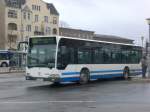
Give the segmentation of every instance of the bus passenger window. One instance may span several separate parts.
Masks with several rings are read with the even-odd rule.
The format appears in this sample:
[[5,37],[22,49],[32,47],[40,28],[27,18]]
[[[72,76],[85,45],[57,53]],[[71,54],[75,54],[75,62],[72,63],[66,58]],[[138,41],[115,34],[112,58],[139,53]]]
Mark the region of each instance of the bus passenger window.
[[91,56],[90,49],[78,49],[78,64],[91,64]]
[[65,69],[67,66],[69,62],[69,58],[68,49],[66,46],[60,46],[58,53],[58,64],[57,65],[59,69]]

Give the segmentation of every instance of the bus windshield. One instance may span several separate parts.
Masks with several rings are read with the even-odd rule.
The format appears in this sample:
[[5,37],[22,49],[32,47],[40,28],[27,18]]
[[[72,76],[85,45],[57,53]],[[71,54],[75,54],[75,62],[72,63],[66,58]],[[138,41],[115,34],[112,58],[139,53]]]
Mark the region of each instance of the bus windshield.
[[56,38],[54,37],[43,37],[39,38],[40,37],[36,38],[30,38],[29,41],[29,47],[28,51],[27,66],[30,67],[45,67],[54,68],[55,66],[55,62],[56,46]]

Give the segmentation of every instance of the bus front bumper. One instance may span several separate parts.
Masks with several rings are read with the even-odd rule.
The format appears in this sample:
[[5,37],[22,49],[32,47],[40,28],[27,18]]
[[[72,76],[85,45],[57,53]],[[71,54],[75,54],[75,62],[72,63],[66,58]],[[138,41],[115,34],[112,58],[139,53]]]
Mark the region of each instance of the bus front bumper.
[[40,79],[44,81],[57,82],[58,82],[62,79],[59,77],[50,77],[46,78],[38,77],[26,76],[25,75],[26,80],[36,80]]

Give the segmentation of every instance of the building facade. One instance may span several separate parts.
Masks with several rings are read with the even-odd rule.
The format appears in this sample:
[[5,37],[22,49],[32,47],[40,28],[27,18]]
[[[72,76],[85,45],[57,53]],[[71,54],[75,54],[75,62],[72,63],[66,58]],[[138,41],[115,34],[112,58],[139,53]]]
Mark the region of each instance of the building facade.
[[18,42],[27,40],[29,36],[42,35],[58,35],[59,33],[59,14],[53,4],[44,2],[45,1],[39,0],[0,0],[0,27],[1,25],[0,32],[0,49],[16,49],[17,47]]
[[121,43],[128,44],[134,44],[134,40],[122,37],[110,35],[94,34],[93,39],[96,40],[104,41],[113,42]]
[[103,41],[114,42],[121,43],[130,44],[134,44],[134,40],[130,39],[117,36],[109,35],[95,34],[95,32],[93,31],[84,30],[78,29],[66,28],[60,27],[59,30],[59,34],[60,36],[73,37],[78,38],[89,39]]
[[94,31],[91,31],[78,29],[66,28],[60,27],[59,30],[59,34],[60,36],[73,37],[87,39],[93,39],[94,33]]

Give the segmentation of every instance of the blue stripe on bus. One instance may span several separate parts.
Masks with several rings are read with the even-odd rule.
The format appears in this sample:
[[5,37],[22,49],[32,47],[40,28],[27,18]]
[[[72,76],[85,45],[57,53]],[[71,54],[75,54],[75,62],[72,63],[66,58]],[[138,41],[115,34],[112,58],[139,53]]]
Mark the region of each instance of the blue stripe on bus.
[[[96,73],[104,73],[117,72],[123,72],[123,70],[100,70],[98,71],[92,71],[90,72],[91,74]],[[80,75],[80,72],[65,72],[61,74],[65,76],[68,75]],[[139,72],[143,71],[139,69],[133,71]],[[107,74],[106,73],[106,75],[107,75]]]
[[[124,70],[104,70],[106,71],[102,70],[104,71],[92,71],[89,73],[101,73],[114,72],[122,72]],[[63,73],[61,74],[63,75],[80,75],[80,72],[65,72]]]
[[[117,74],[106,74],[104,75],[98,74],[90,76],[91,81],[93,79],[108,79],[118,77],[123,77],[123,74],[119,73]],[[61,82],[68,82],[79,81],[80,79],[80,77],[67,77],[65,78],[61,78]],[[137,72],[137,75],[141,75],[141,72]]]
[[64,72],[66,73],[62,73],[62,75],[80,75],[80,72]]
[[68,77],[66,78],[61,78],[61,82],[68,82],[79,81],[81,79],[78,77]]
[[94,75],[89,78],[93,79],[97,79],[101,78],[102,79],[106,79],[118,77],[123,77],[123,74],[107,74],[105,75]]
[[[116,77],[120,77],[124,75],[122,74],[109,74],[105,75],[94,75],[89,78],[92,79],[99,79],[99,78],[103,79],[107,79]],[[65,78],[61,78],[61,82],[68,82],[79,81],[80,79],[80,77],[67,77]]]
[[123,72],[123,70],[101,70],[99,71],[92,71],[89,73],[100,73],[113,72]]

